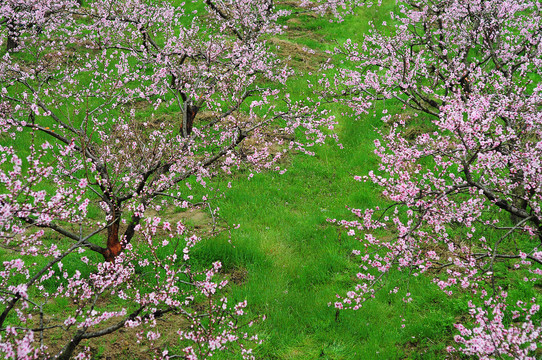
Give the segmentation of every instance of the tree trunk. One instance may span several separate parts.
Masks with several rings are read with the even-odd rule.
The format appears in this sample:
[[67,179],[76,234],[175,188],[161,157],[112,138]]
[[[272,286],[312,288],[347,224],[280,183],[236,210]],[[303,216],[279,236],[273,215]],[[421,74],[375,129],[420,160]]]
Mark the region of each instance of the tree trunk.
[[15,25],[12,21],[8,21],[7,26],[8,33],[7,38],[7,44],[6,48],[8,52],[10,52],[14,49],[18,47],[19,44],[18,39],[18,33],[17,28]]
[[81,341],[83,339],[83,335],[85,332],[85,330],[78,330],[72,339],[61,351],[55,358],[57,360],[69,360],[72,356],[75,349]]
[[182,136],[186,137],[190,135],[192,131],[193,125],[194,120],[199,110],[199,107],[194,105],[189,105],[185,103],[182,122],[180,131]]
[[111,262],[117,256],[119,255],[122,249],[122,246],[119,240],[119,236],[120,216],[119,216],[112,225],[108,228],[108,232],[107,247],[103,255],[106,261]]
[[[519,172],[511,174],[511,180],[517,185],[513,191],[513,195],[517,196],[512,201],[513,205],[519,209],[526,211],[528,204],[527,200],[525,200],[526,192],[524,185],[524,176],[523,171],[519,171]],[[510,218],[514,225],[518,224],[523,219],[513,214],[510,214]]]

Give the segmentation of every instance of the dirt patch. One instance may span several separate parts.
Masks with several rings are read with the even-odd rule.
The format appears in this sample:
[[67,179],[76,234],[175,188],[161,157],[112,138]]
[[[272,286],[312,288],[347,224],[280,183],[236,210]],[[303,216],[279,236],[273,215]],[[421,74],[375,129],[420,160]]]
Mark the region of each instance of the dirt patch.
[[192,227],[197,230],[205,232],[209,232],[212,231],[213,225],[213,220],[209,213],[206,209],[197,208],[189,208],[183,211],[176,210],[174,206],[169,206],[166,210],[158,212],[152,209],[148,209],[145,213],[145,216],[157,216],[161,217],[163,221],[167,221],[174,224],[180,221],[185,224]]
[[323,53],[309,48],[303,45],[284,39],[274,37],[274,38],[269,39],[272,49],[276,52],[279,57],[285,59],[287,64],[299,71],[306,72],[312,72],[318,70],[329,58]]
[[230,282],[236,285],[241,285],[243,284],[247,281],[248,277],[248,271],[244,268],[234,268],[232,271],[226,274],[227,277]]
[[301,5],[301,1],[299,0],[283,0],[281,1],[277,1],[277,5],[283,6],[286,7],[293,8],[293,14],[302,14],[308,16],[310,16],[316,18],[321,17],[315,11],[310,9],[312,7],[310,6],[306,6],[302,7]]
[[[170,314],[156,320],[157,324],[156,328],[152,328],[148,326],[143,327],[131,328],[124,327],[110,334],[98,338],[82,341],[75,351],[74,355],[81,351],[86,347],[89,348],[93,360],[100,359],[117,359],[121,360],[126,359],[154,359],[156,352],[160,353],[166,348],[178,347],[179,339],[178,330],[188,330],[191,324],[183,316]],[[48,351],[50,355],[57,354],[66,344],[71,338],[71,334],[58,329],[46,333],[44,339],[46,344],[48,344]],[[148,331],[158,331],[161,336],[153,343],[151,343],[144,337]],[[105,327],[112,324],[104,324]]]
[[187,211],[181,212],[174,214],[172,214],[172,218],[176,221],[182,220],[188,224],[192,225],[195,229],[199,229],[203,230],[207,229],[212,226],[212,219],[208,212],[201,209],[188,209]]
[[149,101],[145,99],[134,99],[134,100],[127,102],[124,106],[131,109],[140,110],[144,110],[150,107],[151,105],[150,101]]
[[289,6],[292,7],[300,7],[300,1],[298,0],[284,0],[280,1],[277,1],[277,5]]
[[75,59],[75,52],[70,50],[64,51],[57,51],[45,54],[43,57],[45,63],[44,65],[49,68],[55,68],[59,66],[67,64]]
[[415,111],[408,110],[398,113],[390,117],[385,124],[385,128],[391,129],[395,124],[399,124],[399,128],[402,132],[404,138],[410,141],[416,140],[420,135],[428,133],[434,131],[431,120],[427,119],[423,116],[416,116],[414,112]]

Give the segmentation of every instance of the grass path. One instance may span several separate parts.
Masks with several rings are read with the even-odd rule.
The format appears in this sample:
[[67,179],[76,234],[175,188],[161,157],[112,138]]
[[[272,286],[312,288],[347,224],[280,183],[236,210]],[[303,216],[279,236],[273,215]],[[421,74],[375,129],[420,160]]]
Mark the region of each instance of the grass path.
[[[281,175],[274,173],[257,174],[250,180],[242,176],[233,182],[233,187],[219,203],[221,214],[229,223],[241,223],[241,228],[233,232],[232,247],[225,238],[209,240],[197,253],[209,261],[221,260],[230,271],[246,270],[247,277],[243,284],[232,289],[232,297],[238,300],[246,298],[254,314],[266,314],[268,320],[257,326],[256,331],[264,336],[265,342],[258,350],[258,356],[263,359],[365,359],[442,358],[443,337],[449,337],[450,331],[449,324],[457,310],[424,280],[412,283],[412,287],[426,287],[423,299],[406,309],[401,300],[385,294],[356,312],[341,312],[337,321],[335,309],[327,304],[334,301],[336,293],[345,293],[352,286],[356,265],[349,256],[352,250],[360,245],[344,234],[339,237],[338,229],[327,222],[326,218],[348,218],[349,214],[345,204],[363,208],[375,206],[381,201],[376,190],[369,185],[354,181],[353,174],[364,174],[376,164],[371,150],[376,120],[367,119],[363,122],[345,121],[340,132],[345,149],[329,144],[317,150],[315,157],[295,155],[287,173]],[[409,325],[402,330],[400,316],[404,314]]]
[[[454,307],[453,302],[447,299],[424,279],[411,280],[412,293],[424,294],[416,302],[407,306],[396,296],[386,295],[385,288],[380,297],[367,303],[360,311],[342,311],[337,319],[336,310],[327,304],[334,301],[336,293],[345,294],[353,285],[356,265],[350,256],[352,250],[361,246],[327,222],[328,218],[349,218],[348,206],[364,209],[382,204],[383,200],[371,185],[357,182],[353,179],[353,175],[365,175],[370,170],[376,168],[376,160],[373,154],[373,141],[377,136],[375,130],[381,123],[372,114],[360,122],[347,117],[340,118],[338,131],[344,150],[331,143],[316,149],[316,156],[294,155],[288,171],[282,175],[275,173],[256,174],[250,181],[247,174],[232,181],[233,187],[226,191],[226,197],[218,202],[222,216],[230,223],[238,223],[242,226],[232,234],[233,247],[224,236],[210,240],[201,246],[198,256],[205,261],[221,260],[228,270],[247,273],[243,284],[233,287],[231,296],[236,300],[247,299],[254,314],[266,314],[267,320],[256,327],[255,331],[263,336],[266,342],[256,350],[259,359],[438,359],[444,356],[445,343],[450,341],[452,330],[450,325],[461,310]],[[332,48],[346,38],[364,31],[368,20],[377,18],[390,9],[385,8],[371,10],[341,24],[329,25],[326,19],[306,18],[295,22],[294,37],[285,39],[323,51]],[[290,91],[303,94],[306,82],[305,78],[299,78],[290,85]],[[216,180],[214,185],[226,189],[226,181]],[[401,328],[401,315],[405,318],[406,328]],[[401,274],[395,274],[397,280],[402,281]]]

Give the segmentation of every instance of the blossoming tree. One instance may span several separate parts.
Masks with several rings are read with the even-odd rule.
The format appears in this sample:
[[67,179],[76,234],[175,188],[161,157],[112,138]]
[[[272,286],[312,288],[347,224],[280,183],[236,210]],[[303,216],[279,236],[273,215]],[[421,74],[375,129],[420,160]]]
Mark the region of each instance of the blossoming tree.
[[[388,23],[371,23],[371,31],[358,43],[351,41],[336,49],[337,61],[335,82],[329,82],[328,95],[347,102],[357,114],[366,113],[375,101],[403,104],[403,114],[389,114],[385,106],[383,118],[385,125],[375,143],[375,154],[381,159],[378,169],[356,180],[374,182],[390,202],[384,209],[352,209],[358,221],[332,220],[349,229],[349,235],[359,237],[363,249],[354,251],[361,261],[357,287],[336,302],[335,307],[357,309],[381,287],[389,272],[398,270],[413,276],[424,274],[434,277],[434,283],[449,295],[470,292],[469,310],[473,321],[469,324],[456,324],[459,334],[455,336],[456,345],[448,349],[483,358],[535,358],[535,351],[542,341],[540,293],[509,278],[520,277],[528,284],[540,281],[542,273],[542,107],[542,26],[540,3],[522,0],[399,1]],[[422,126],[416,129],[411,128],[415,117],[421,118]],[[393,233],[395,237],[382,236],[378,229]],[[406,302],[412,299],[408,289],[403,289]]]
[[[207,0],[197,3],[176,5],[167,1],[120,0],[91,2],[30,0],[2,3],[0,16],[3,25],[17,27],[3,32],[10,45],[0,61],[0,125],[2,129],[0,152],[0,236],[3,265],[0,277],[0,355],[9,358],[32,358],[54,356],[61,359],[89,357],[89,351],[80,344],[123,328],[142,328],[136,335],[153,343],[161,335],[157,319],[166,315],[183,317],[186,324],[179,329],[180,355],[189,359],[204,358],[231,347],[244,357],[252,356],[245,343],[258,340],[240,331],[246,302],[231,305],[218,293],[228,283],[219,275],[221,264],[216,262],[210,270],[193,268],[189,250],[201,239],[181,222],[175,223],[153,214],[172,204],[185,208],[197,205],[192,203],[195,182],[205,188],[207,179],[217,174],[227,176],[245,163],[256,169],[280,169],[276,164],[288,147],[311,153],[306,147],[323,141],[327,135],[319,129],[333,124],[333,119],[315,111],[313,105],[296,103],[278,89],[292,72],[268,50],[264,37],[282,31],[275,21],[282,15],[269,0]],[[49,337],[56,331],[65,343],[59,348],[52,347]],[[172,349],[155,348],[157,356],[172,357]],[[302,129],[307,139],[295,141],[294,132]],[[65,306],[62,314],[50,314],[52,307]],[[135,107],[145,107],[144,119]],[[33,19],[22,20],[31,12]]]

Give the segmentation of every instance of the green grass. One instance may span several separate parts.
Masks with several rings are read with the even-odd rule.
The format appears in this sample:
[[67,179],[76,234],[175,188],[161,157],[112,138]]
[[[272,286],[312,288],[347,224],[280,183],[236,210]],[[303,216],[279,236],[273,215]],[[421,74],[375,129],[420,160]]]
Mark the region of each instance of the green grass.
[[[381,203],[379,195],[371,185],[354,181],[353,174],[364,174],[376,164],[372,153],[375,119],[360,122],[342,119],[341,139],[345,146],[344,151],[331,143],[316,150],[316,157],[294,156],[290,170],[283,175],[272,173],[259,174],[250,180],[244,177],[237,178],[224,199],[218,203],[222,215],[230,223],[241,223],[241,228],[233,232],[232,246],[224,239],[211,239],[200,246],[194,256],[211,260],[220,259],[227,268],[244,267],[248,272],[248,279],[243,285],[232,288],[232,298],[248,300],[252,313],[266,314],[267,318],[255,331],[263,334],[266,341],[258,350],[259,357],[266,359],[341,359],[442,358],[443,340],[449,340],[451,332],[450,326],[457,309],[453,309],[453,302],[447,299],[424,278],[412,282],[413,292],[426,294],[418,303],[405,308],[400,298],[389,297],[383,290],[382,296],[367,304],[361,310],[340,312],[337,322],[335,308],[327,306],[329,302],[334,302],[336,293],[344,294],[352,287],[356,266],[349,258],[350,251],[358,245],[327,222],[327,218],[349,218],[346,205],[362,208],[373,207]],[[401,328],[400,315],[405,315],[409,324],[405,329]]]

